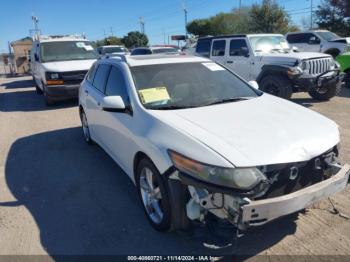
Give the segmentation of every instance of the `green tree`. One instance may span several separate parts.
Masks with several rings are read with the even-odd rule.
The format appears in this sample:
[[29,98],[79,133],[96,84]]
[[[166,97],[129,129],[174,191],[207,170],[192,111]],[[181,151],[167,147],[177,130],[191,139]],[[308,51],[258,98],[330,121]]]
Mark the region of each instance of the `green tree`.
[[214,35],[236,34],[243,33],[249,33],[249,14],[250,8],[243,8],[239,11],[237,10],[233,10],[229,13],[220,13],[212,17],[205,19],[197,19],[192,21],[187,25],[187,29],[191,34],[199,36]]
[[257,4],[253,5],[250,13],[251,21],[251,31],[258,33],[280,33],[284,34],[292,29],[295,31],[295,26],[291,24],[290,18],[286,11],[280,6],[278,4],[275,0],[263,0],[261,5]]
[[350,25],[349,20],[343,19],[346,17],[347,7],[350,5],[349,0],[324,0],[318,7],[315,13],[315,21],[318,26],[323,29],[327,29],[328,30],[336,33],[340,35],[347,36],[350,34]]
[[147,35],[144,34],[138,31],[134,31],[130,32],[120,40],[127,48],[133,48],[143,46],[147,46],[149,41]]
[[117,37],[113,36],[110,36],[104,39],[104,44],[107,45],[121,45],[122,43],[121,39]]

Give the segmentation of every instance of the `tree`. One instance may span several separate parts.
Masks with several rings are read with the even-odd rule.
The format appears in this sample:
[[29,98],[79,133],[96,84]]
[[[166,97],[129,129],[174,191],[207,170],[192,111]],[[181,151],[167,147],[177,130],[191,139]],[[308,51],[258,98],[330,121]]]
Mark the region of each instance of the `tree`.
[[127,48],[133,48],[143,46],[147,46],[149,41],[147,35],[144,34],[138,31],[134,31],[130,32],[120,40]]
[[194,20],[187,25],[187,29],[191,34],[199,36],[212,35],[242,34],[249,33],[285,33],[289,31],[296,31],[300,29],[292,24],[290,18],[284,9],[277,4],[274,0],[263,0],[263,4],[256,4],[251,7],[244,7],[239,10],[235,9],[228,13],[221,13],[206,19],[200,19]]
[[282,34],[286,33],[292,29],[295,30],[296,28],[291,22],[290,18],[286,11],[280,6],[278,4],[275,0],[263,0],[262,5],[255,4],[253,5],[250,13],[251,21],[251,31],[258,33],[282,33]]
[[349,20],[345,19],[347,14],[347,8],[350,4],[348,0],[324,0],[318,7],[315,13],[315,21],[320,28],[329,30],[336,33],[340,35],[347,36],[350,34],[350,24]]
[[239,12],[236,8],[236,10],[232,10],[232,12],[228,13],[220,13],[212,17],[205,19],[197,19],[192,21],[187,25],[187,29],[191,34],[199,36],[214,35],[236,34],[243,33],[249,33],[249,8],[242,8]]

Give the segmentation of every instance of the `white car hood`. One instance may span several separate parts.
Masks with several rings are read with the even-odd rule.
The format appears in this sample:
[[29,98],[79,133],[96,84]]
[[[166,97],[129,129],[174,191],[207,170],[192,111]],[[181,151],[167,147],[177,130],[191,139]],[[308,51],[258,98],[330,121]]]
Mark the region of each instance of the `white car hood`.
[[91,66],[96,60],[97,59],[90,59],[88,60],[76,60],[64,61],[50,62],[42,63],[43,68],[44,66],[45,71],[52,72],[65,72],[72,71],[89,70]]
[[158,110],[152,110],[152,114],[156,117],[208,146],[234,165],[240,167],[258,166],[263,165],[293,162],[306,161],[327,151],[339,142],[339,134],[338,127],[334,122],[315,112],[288,101],[265,94],[260,97],[250,100],[190,109],[166,111]]
[[277,53],[267,54],[261,55],[261,61],[265,62],[266,63],[276,63],[289,64],[293,65],[296,61],[302,61],[302,60],[318,58],[331,57],[330,55],[326,54],[311,52],[291,52],[287,53]]

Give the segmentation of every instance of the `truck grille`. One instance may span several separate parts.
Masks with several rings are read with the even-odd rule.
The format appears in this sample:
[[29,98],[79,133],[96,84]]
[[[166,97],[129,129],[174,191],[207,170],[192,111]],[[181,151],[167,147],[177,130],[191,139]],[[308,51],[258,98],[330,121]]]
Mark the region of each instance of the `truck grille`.
[[69,84],[80,84],[83,80],[85,76],[88,71],[86,70],[83,70],[79,71],[74,71],[61,73],[61,76],[64,81],[64,83]]
[[318,75],[327,71],[331,69],[330,68],[332,64],[333,63],[332,58],[321,58],[317,59],[306,60],[305,63],[306,66],[305,69],[311,75]]

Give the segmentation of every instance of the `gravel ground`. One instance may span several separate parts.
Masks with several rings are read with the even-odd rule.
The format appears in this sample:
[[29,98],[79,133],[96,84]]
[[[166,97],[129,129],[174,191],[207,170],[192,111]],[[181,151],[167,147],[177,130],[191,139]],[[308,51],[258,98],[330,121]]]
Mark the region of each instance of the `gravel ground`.
[[[203,247],[202,240],[207,236],[203,233],[190,234],[178,233],[158,233],[149,226],[136,196],[136,188],[123,172],[100,147],[86,145],[82,137],[76,101],[63,102],[53,107],[46,107],[42,97],[36,94],[30,77],[0,79],[0,254],[47,254],[51,255],[78,254],[207,254],[231,253],[231,250],[215,251]],[[289,255],[280,260],[292,259],[294,255],[350,255],[350,220],[331,213],[331,204],[327,201],[323,201],[297,216],[284,218],[249,232],[238,241],[238,254],[245,254],[253,260],[256,255],[272,254],[277,255]],[[306,94],[298,94],[293,97],[293,101],[318,112],[336,121],[341,128],[342,136],[342,145],[341,149],[344,161],[350,163],[350,89],[343,89],[339,96],[328,102],[318,102],[313,100]],[[350,215],[350,186],[345,191],[333,198],[336,205],[342,212]]]

